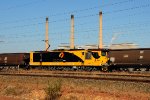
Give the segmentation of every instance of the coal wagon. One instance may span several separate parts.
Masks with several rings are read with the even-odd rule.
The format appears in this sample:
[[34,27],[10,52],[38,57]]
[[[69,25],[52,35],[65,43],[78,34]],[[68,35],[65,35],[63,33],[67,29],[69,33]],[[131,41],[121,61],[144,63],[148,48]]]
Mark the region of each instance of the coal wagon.
[[2,53],[4,54],[0,54],[0,69],[6,68],[7,67],[8,68],[13,66],[14,67],[18,67],[18,66],[22,67],[23,65],[23,67],[28,64],[29,60],[29,54],[27,53]]
[[145,71],[150,69],[150,48],[140,48],[136,49],[114,49],[109,51],[110,64],[112,68],[123,70],[127,70],[131,71],[136,70]]

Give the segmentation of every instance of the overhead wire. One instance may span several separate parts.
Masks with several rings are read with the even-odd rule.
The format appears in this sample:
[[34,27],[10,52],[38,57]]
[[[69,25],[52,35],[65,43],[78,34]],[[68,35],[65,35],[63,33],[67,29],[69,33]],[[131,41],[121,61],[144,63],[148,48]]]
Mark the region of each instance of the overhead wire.
[[[100,6],[91,7],[91,8],[80,9],[72,11],[61,13],[51,14],[46,17],[54,17],[62,15],[70,14],[82,12],[91,10],[102,7],[103,9],[103,7],[114,6],[115,5],[122,4],[135,1],[137,0],[124,0],[124,1],[112,3],[107,4]],[[0,24],[13,23],[20,22],[28,20],[32,20],[44,18],[47,16],[39,16],[41,17],[36,17],[19,20],[13,21],[8,22],[10,21],[5,22],[1,22]],[[44,1],[46,0],[41,0]],[[37,0],[37,1],[38,1],[39,0]],[[29,2],[29,4],[30,4],[30,3]]]
[[129,8],[128,8],[117,10],[105,12],[103,12],[103,14],[107,14],[116,13],[124,11],[126,11],[138,9],[148,7],[150,7],[150,4],[147,4],[143,5],[137,6]]
[[23,4],[17,5],[12,6],[4,9],[0,9],[0,11],[12,10],[12,9],[25,7],[31,5],[38,3],[40,3],[42,1],[42,2],[47,0],[34,0],[35,1],[31,1]]
[[[148,24],[150,23],[143,23],[136,25],[135,28],[138,26],[138,29],[133,29],[134,28],[130,29],[129,30],[130,26],[135,26],[133,24],[136,24],[134,23],[132,24],[125,24],[126,25],[121,28],[119,26],[117,27],[118,26],[109,28],[103,28],[103,30],[114,30],[116,27],[116,29],[120,29],[124,31],[123,29],[127,29],[125,28],[129,29],[126,31],[134,31],[143,30],[141,29],[142,27],[144,31],[146,27],[149,27],[150,27],[150,26],[146,26],[148,25],[146,24],[150,25]],[[94,31],[92,32],[97,31],[98,33],[98,27],[99,29],[98,25],[97,27],[90,28],[88,27],[84,29],[75,29],[75,33],[78,33],[81,32],[79,33],[83,32],[81,33],[86,32],[84,33],[89,32]],[[21,34],[19,36],[25,37],[38,36],[42,36],[42,34],[39,34],[39,32],[36,34],[32,34],[26,35],[22,33],[18,33]],[[64,33],[68,33],[71,31],[67,30],[69,31],[64,31],[50,32],[52,34],[59,35],[57,34]],[[26,33],[36,33],[34,31],[32,32],[23,32]]]
[[[150,4],[146,4],[146,5],[135,6],[135,7],[118,10],[115,10],[111,12],[104,12],[103,14],[117,13],[120,12],[131,10],[142,8],[149,7],[150,5]],[[92,15],[82,16],[78,16],[75,18],[79,19],[87,17],[96,16],[99,14],[90,14]],[[99,30],[94,29],[90,29],[92,30],[76,30],[76,32],[90,32],[94,31],[94,32]],[[24,27],[36,25],[38,24],[29,24],[29,25],[15,26],[12,28],[16,27],[14,28]],[[64,19],[60,19],[62,20],[57,20],[51,21],[48,23],[54,23],[62,21],[64,21]],[[52,34],[59,33],[64,33],[62,32],[55,32]],[[43,23],[37,23],[40,24],[45,24],[45,22],[41,22]],[[134,1],[132,0],[125,0],[128,1]],[[84,25],[85,24],[81,24],[79,25]],[[69,20],[71,19],[67,19],[67,21]],[[77,26],[78,26],[78,25],[74,25]],[[65,20],[66,20],[66,19],[65,18]],[[135,22],[135,24],[136,24],[136,23]],[[104,30],[105,30],[105,29],[104,28]]]
[[[103,12],[103,14],[117,13],[119,12],[132,10],[146,7],[150,7],[150,4],[146,4],[146,5],[135,6],[135,7],[123,9],[117,10],[110,12]],[[14,26],[11,28],[24,27],[33,26],[39,24],[37,25],[41,24],[44,24],[46,22],[40,22],[36,24],[31,24],[18,26]],[[79,19],[89,17],[93,17],[98,15],[97,12],[96,14],[92,14],[83,16],[77,16],[76,19]],[[71,20],[68,18],[66,19],[62,19],[50,21],[49,23],[53,23],[60,22],[67,21]],[[5,27],[7,28],[3,28],[5,29],[9,29],[9,27]],[[3,29],[2,27],[1,31]]]

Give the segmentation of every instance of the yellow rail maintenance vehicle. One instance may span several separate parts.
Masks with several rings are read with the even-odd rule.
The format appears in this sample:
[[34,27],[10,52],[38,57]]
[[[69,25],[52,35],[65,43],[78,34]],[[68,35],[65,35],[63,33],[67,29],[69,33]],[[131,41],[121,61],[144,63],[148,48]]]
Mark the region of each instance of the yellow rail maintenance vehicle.
[[63,70],[90,70],[88,71],[94,70],[98,70],[107,71],[108,69],[108,64],[109,58],[107,57],[108,51],[103,49],[91,49],[87,50],[83,49],[71,49],[69,50],[61,50],[43,51],[34,51],[30,52],[30,61],[29,63],[30,67],[38,67],[40,66],[47,69],[54,70],[58,70],[56,69]]

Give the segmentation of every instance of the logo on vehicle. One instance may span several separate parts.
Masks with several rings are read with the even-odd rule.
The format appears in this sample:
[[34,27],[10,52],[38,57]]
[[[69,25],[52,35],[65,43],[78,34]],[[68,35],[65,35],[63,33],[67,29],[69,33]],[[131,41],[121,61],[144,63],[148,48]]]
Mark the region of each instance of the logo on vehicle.
[[62,51],[59,55],[60,58],[63,58],[64,57],[64,53]]

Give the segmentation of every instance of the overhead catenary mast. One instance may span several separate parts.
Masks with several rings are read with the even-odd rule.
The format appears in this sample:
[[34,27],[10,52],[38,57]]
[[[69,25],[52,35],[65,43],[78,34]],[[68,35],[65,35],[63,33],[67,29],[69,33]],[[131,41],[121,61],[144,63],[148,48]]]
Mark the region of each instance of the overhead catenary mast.
[[102,31],[102,11],[100,11],[99,14],[99,48],[102,49],[103,48],[103,44]]
[[46,17],[46,26],[45,39],[45,49],[47,52],[50,46],[49,44],[48,31],[48,17]]
[[74,49],[75,48],[74,45],[74,15],[71,15],[71,34],[70,38],[71,36],[70,41],[70,49]]

